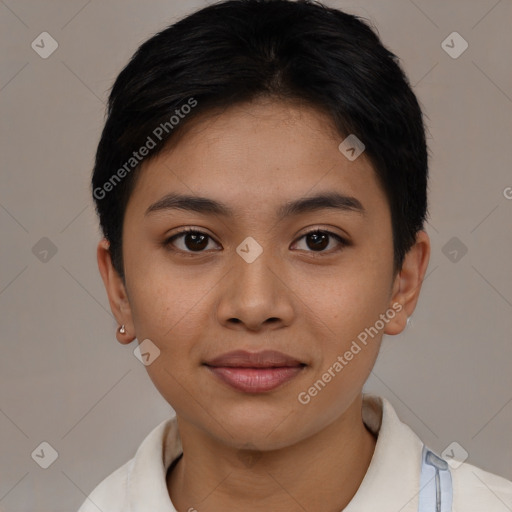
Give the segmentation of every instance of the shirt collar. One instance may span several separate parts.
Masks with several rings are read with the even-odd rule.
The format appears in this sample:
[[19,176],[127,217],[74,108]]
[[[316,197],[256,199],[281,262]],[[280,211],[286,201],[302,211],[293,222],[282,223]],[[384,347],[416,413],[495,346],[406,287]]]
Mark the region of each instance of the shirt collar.
[[418,508],[418,496],[420,485],[421,455],[423,443],[410,427],[400,421],[391,403],[384,398],[364,393],[362,415],[364,423],[373,434],[378,436],[373,456],[365,476],[353,498],[342,512],[367,512],[375,509],[377,503],[379,512],[416,512]]
[[[357,492],[343,512],[366,512],[374,509],[377,501],[380,511],[407,512],[417,510],[420,475],[422,442],[410,428],[399,420],[391,404],[384,398],[370,394],[363,394],[362,418],[366,426],[378,438],[369,468]],[[137,450],[128,474],[127,491],[131,512],[177,512],[169,497],[166,479],[167,470],[174,460],[181,455],[183,450],[175,417],[162,422],[149,433]]]

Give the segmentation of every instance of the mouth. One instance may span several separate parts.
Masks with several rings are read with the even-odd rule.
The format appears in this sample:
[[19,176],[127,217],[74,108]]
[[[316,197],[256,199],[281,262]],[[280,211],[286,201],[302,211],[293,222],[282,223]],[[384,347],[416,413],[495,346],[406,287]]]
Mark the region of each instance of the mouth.
[[306,365],[279,367],[260,367],[256,368],[244,367],[222,367],[205,365],[207,368],[218,378],[233,388],[248,393],[258,393],[267,392],[273,390],[294,378],[302,372]]
[[245,351],[236,351],[222,355],[203,364],[215,377],[236,390],[248,393],[261,393],[271,391],[290,381],[304,371],[306,364],[288,355],[275,351],[264,351],[256,353],[252,353]]

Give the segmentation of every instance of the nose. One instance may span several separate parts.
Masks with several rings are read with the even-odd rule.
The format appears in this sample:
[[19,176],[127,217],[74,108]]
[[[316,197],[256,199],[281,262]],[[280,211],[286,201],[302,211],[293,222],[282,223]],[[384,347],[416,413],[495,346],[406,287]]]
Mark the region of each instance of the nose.
[[249,261],[237,255],[230,270],[223,279],[219,288],[219,297],[217,310],[218,320],[225,325],[236,326],[252,331],[261,330],[266,324],[274,329],[290,324],[293,317],[293,292],[286,280],[287,272],[281,264],[277,264],[270,251],[263,251],[254,259]]

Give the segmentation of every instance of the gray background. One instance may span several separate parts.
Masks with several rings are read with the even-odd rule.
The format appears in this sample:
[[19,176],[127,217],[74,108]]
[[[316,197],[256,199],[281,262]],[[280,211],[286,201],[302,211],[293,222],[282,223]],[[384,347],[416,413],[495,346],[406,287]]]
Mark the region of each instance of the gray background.
[[[155,390],[143,366],[132,354],[137,342],[124,347],[115,340],[116,326],[96,264],[96,246],[100,236],[88,188],[94,154],[101,130],[107,89],[139,44],[159,30],[207,2],[197,1],[0,0],[0,32],[2,40],[1,90],[0,265],[1,354],[0,365],[0,511],[75,511],[92,489],[109,474],[129,459],[149,431],[173,411]],[[401,418],[429,445],[440,453],[454,440],[467,450],[470,463],[512,479],[512,304],[511,237],[512,193],[512,74],[510,65],[512,4],[510,0],[442,0],[340,1],[325,2],[368,18],[375,24],[384,43],[399,56],[428,119],[431,160],[430,203],[431,218],[427,229],[432,241],[432,256],[419,304],[408,329],[399,336],[385,338],[379,360],[365,389],[389,398]],[[60,456],[47,470],[39,467],[30,456],[43,440],[51,444]],[[43,60],[30,45],[45,30],[58,42],[58,50]],[[470,44],[467,50],[455,60],[440,45],[455,30]],[[49,239],[58,251],[45,256],[39,251],[50,244]]]

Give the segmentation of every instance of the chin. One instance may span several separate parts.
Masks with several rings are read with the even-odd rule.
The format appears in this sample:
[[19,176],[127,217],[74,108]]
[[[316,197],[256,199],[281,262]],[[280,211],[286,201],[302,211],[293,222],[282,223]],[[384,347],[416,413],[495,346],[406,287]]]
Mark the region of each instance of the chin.
[[307,436],[304,430],[305,425],[303,416],[299,424],[297,420],[296,411],[292,412],[288,409],[282,406],[259,408],[252,404],[249,406],[245,406],[242,410],[235,408],[229,411],[222,411],[218,408],[219,414],[216,418],[222,417],[223,419],[220,425],[215,421],[214,427],[216,432],[216,437],[222,438],[223,442],[238,449],[247,449],[248,445],[265,451],[283,448],[292,444]]

